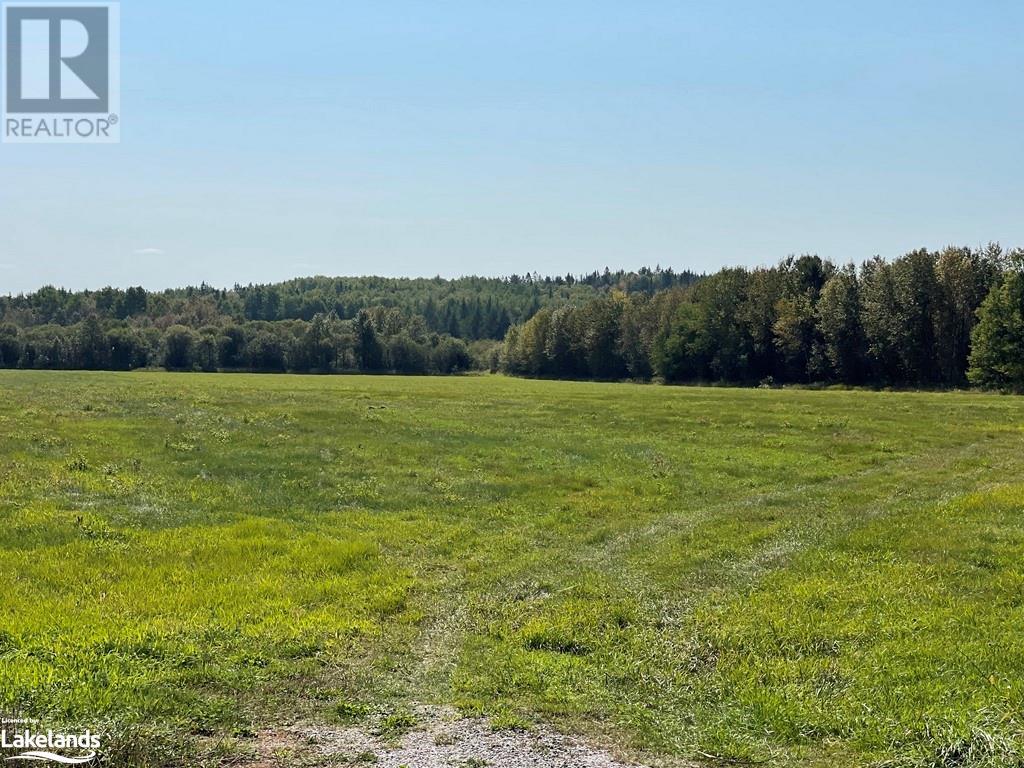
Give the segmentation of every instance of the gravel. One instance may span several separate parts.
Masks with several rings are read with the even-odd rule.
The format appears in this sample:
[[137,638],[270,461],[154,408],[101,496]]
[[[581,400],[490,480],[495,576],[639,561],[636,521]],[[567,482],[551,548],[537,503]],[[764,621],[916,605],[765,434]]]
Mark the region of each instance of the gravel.
[[286,730],[261,735],[258,761],[250,764],[250,768],[275,768],[279,766],[316,766],[363,765],[384,768],[640,768],[639,764],[623,762],[607,752],[589,746],[582,741],[544,728],[529,730],[494,730],[486,720],[461,717],[452,710],[436,707],[422,707],[416,710],[416,726],[400,737],[388,739],[375,735],[371,729],[362,727],[294,726]]

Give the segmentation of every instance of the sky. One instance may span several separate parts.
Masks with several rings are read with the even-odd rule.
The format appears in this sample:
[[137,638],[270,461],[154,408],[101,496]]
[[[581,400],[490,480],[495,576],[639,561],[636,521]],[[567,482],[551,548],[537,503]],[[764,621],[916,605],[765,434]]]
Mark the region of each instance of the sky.
[[561,274],[658,265],[698,271],[773,263],[791,254],[815,253],[842,263],[948,244],[1024,246],[1024,4],[1015,1],[771,2],[432,0],[334,0],[214,2],[207,0],[124,0],[121,4],[121,144],[112,145],[0,145],[0,293],[30,291],[48,283],[73,289],[139,285],[152,289],[202,283],[221,286],[318,274],[391,276]]

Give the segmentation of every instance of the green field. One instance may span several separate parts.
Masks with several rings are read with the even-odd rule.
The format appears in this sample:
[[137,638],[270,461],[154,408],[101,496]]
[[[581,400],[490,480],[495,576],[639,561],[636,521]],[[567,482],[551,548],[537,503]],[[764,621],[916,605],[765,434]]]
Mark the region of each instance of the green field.
[[717,389],[522,381],[499,377],[399,378],[1,372],[0,382],[0,710],[105,730],[107,765],[224,764],[245,755],[255,731],[296,720],[409,727],[414,703],[446,703],[507,729],[549,723],[640,759],[839,766],[1024,766],[1024,399],[988,395]]

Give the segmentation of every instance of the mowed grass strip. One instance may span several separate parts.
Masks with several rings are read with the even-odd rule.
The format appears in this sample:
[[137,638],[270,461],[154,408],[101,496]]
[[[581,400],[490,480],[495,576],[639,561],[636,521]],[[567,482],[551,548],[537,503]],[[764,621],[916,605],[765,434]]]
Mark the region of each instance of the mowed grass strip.
[[[985,395],[689,389],[472,377],[459,379],[0,372],[0,689],[0,708],[63,724],[103,724],[123,763],[218,762],[210,740],[231,739],[221,750],[243,754],[254,731],[299,718],[338,723],[402,713],[415,701],[449,703],[512,728],[547,720],[641,754],[690,760],[852,765],[1020,765],[1023,661],[1016,633],[1022,623],[1024,400]],[[134,753],[141,728],[167,750]]]

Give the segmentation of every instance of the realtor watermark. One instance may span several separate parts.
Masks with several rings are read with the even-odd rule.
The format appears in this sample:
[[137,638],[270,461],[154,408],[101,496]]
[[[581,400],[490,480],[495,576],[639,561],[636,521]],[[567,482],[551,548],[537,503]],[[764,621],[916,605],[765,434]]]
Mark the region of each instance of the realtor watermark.
[[118,143],[120,138],[120,7],[118,2],[32,2],[11,0],[2,4],[3,75],[2,79],[2,139],[4,143]]
[[50,730],[39,732],[36,720],[2,717],[0,721],[0,749],[17,751],[17,754],[4,758],[4,762],[12,762],[49,763],[57,765],[87,765],[95,761],[101,744],[101,737],[88,730],[75,733],[66,733]]

